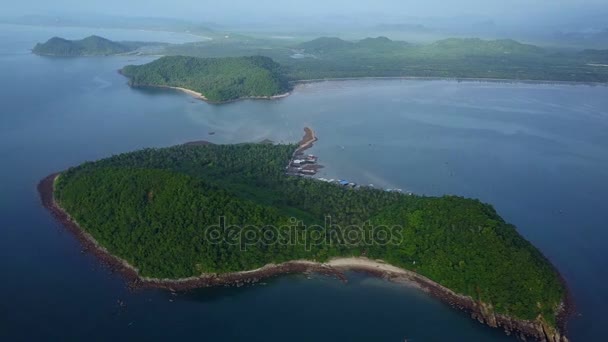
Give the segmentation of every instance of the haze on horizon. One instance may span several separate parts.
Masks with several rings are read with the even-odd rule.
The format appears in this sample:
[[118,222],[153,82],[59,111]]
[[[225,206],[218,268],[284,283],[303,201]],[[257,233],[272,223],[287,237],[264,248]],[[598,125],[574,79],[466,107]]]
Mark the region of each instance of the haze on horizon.
[[435,0],[387,0],[365,1],[339,0],[255,0],[206,1],[202,0],[106,0],[102,2],[77,0],[24,0],[3,6],[3,17],[41,16],[74,17],[87,20],[106,16],[175,18],[230,29],[270,29],[276,32],[282,31],[335,32],[363,31],[383,25],[407,25],[445,34],[451,34],[522,38],[541,34],[550,35],[558,32],[605,33],[608,38],[608,25],[605,20],[608,15],[608,0],[465,0],[457,1]]
[[199,16],[244,13],[251,15],[266,14],[300,14],[304,15],[353,13],[360,14],[372,12],[380,12],[414,16],[451,16],[472,15],[495,16],[511,15],[515,16],[527,13],[568,13],[574,10],[594,9],[607,6],[606,0],[463,0],[457,1],[435,0],[389,0],[363,1],[341,0],[254,0],[232,0],[225,2],[197,0],[106,0],[94,3],[80,0],[24,0],[3,6],[4,14],[41,14],[47,12],[91,12],[118,15],[127,13],[148,16],[184,16],[193,19]]

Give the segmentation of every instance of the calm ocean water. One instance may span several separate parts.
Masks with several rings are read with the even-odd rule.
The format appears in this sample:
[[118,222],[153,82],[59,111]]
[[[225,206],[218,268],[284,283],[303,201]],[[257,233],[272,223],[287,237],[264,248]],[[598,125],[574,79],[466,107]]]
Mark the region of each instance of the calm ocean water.
[[608,87],[399,80],[327,82],[300,86],[292,96],[278,101],[244,101],[223,105],[209,105],[174,91],[130,89],[116,70],[127,64],[151,61],[152,57],[52,58],[33,56],[27,49],[53,35],[77,38],[94,33],[113,39],[181,42],[197,39],[191,36],[139,31],[41,28],[0,25],[0,176],[3,181],[0,190],[0,340],[65,339],[159,339],[172,337],[219,341],[324,340],[373,341],[515,341],[416,290],[353,273],[348,284],[324,277],[288,276],[270,280],[266,284],[237,289],[203,289],[175,295],[156,290],[129,291],[119,276],[108,272],[91,255],[83,254],[77,242],[40,206],[35,184],[47,174],[87,161],[144,147],[165,146],[201,139],[224,143],[264,140],[298,141],[305,125],[315,128],[320,140],[312,150],[326,167],[319,177],[344,178],[360,183],[408,190],[429,195],[456,194],[479,198],[494,205],[504,218],[518,226],[520,232],[542,250],[566,277],[581,314],[570,322],[571,337],[576,341],[602,340],[608,300],[608,262],[606,221],[608,182]]

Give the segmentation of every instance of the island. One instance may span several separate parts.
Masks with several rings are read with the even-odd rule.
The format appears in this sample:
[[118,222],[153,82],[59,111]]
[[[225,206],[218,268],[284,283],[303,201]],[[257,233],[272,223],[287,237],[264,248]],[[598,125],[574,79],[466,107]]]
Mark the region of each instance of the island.
[[395,40],[380,36],[354,40],[346,40],[335,37],[322,37],[298,43],[288,40],[281,42],[261,37],[232,37],[227,40],[213,40],[205,42],[170,45],[164,48],[163,55],[183,55],[201,57],[213,57],[263,55],[271,58],[282,66],[288,79],[295,82],[317,80],[375,77],[399,77],[430,78],[528,81],[526,80],[543,81],[608,83],[608,50],[589,50],[581,51],[551,47],[542,47],[509,39],[487,40],[476,38],[448,38],[424,44]]
[[39,43],[33,48],[32,52],[39,55],[50,56],[62,56],[66,57],[73,56],[104,56],[128,53],[133,51],[138,47],[133,44],[116,42],[97,36],[93,35],[80,40],[69,40],[55,36],[44,43]]
[[242,285],[285,273],[317,272],[339,276],[346,270],[357,270],[388,279],[407,282],[454,306],[469,312],[475,319],[514,334],[543,341],[564,342],[566,316],[569,310],[567,287],[553,265],[510,224],[504,221],[491,205],[472,199],[455,196],[430,197],[291,174],[289,170],[296,160],[303,159],[316,161],[316,157],[302,154],[318,138],[309,128],[299,144],[248,143],[229,145],[218,145],[202,141],[165,148],[149,148],[83,164],[45,178],[38,186],[43,204],[91,251],[124,274],[136,286],[181,290],[213,286]]
[[165,56],[147,64],[126,66],[119,72],[129,78],[129,84],[134,87],[159,87],[172,88],[184,91],[196,97],[210,102],[221,103],[245,98],[270,99],[286,96],[292,88],[283,73],[280,66],[268,57],[256,56],[213,58],[202,58],[179,56]]

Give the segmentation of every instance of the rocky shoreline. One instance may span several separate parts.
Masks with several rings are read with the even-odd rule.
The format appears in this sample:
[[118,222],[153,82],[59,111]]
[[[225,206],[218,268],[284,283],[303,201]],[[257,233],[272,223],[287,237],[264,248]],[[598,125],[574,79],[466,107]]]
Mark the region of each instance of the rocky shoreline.
[[205,287],[232,286],[238,287],[255,283],[263,279],[287,274],[302,273],[318,273],[335,277],[346,283],[347,279],[343,272],[348,270],[361,272],[383,279],[416,287],[451,306],[469,313],[471,317],[491,327],[503,329],[509,335],[513,334],[525,341],[530,339],[551,342],[569,342],[565,334],[566,323],[572,306],[568,295],[562,304],[562,309],[558,317],[558,329],[551,327],[541,318],[531,321],[518,320],[507,316],[494,313],[492,306],[475,301],[471,297],[460,295],[414,272],[398,268],[380,261],[363,258],[345,258],[333,259],[325,263],[305,260],[299,260],[276,264],[267,265],[255,270],[222,274],[209,274],[198,277],[179,279],[162,279],[141,277],[137,269],[124,260],[114,256],[96,242],[94,238],[83,230],[54,200],[54,182],[61,173],[54,173],[39,181],[38,190],[42,203],[60,223],[76,237],[83,246],[83,250],[91,253],[112,270],[122,273],[130,288],[158,288],[173,291],[182,291]]

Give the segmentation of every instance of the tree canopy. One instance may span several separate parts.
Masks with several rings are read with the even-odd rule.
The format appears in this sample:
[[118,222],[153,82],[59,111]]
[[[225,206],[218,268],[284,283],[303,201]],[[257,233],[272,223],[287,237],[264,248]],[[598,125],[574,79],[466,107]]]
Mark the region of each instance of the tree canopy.
[[280,66],[269,58],[260,56],[229,58],[201,58],[178,56],[167,56],[141,66],[130,65],[122,69],[122,73],[129,78],[131,86],[164,86],[185,88],[203,94],[209,101],[222,102],[247,97],[268,97],[285,93],[290,89],[287,80],[283,75]]
[[286,176],[285,169],[297,145],[238,144],[230,145],[177,146],[159,149],[146,149],[80,165],[62,173],[55,187],[55,199],[82,227],[113,254],[126,260],[137,268],[142,276],[162,278],[178,278],[253,269],[268,264],[300,259],[322,261],[339,256],[369,256],[417,272],[457,292],[492,305],[496,312],[532,321],[540,315],[551,324],[555,324],[555,314],[565,292],[555,270],[545,257],[497,214],[492,206],[476,200],[453,196],[433,197],[409,195],[369,188],[351,189],[335,184],[302,177]]
[[33,52],[40,55],[61,56],[83,56],[106,55],[125,53],[133,50],[133,47],[120,43],[111,41],[102,37],[96,36],[95,35],[79,40],[69,40],[57,37],[53,37],[46,42],[35,46]]
[[486,40],[475,38],[450,38],[427,44],[417,44],[394,40],[384,37],[369,38],[353,41],[330,37],[322,37],[302,43],[285,42],[281,43],[274,41],[248,37],[239,40],[234,38],[229,41],[211,41],[203,43],[189,43],[165,47],[164,53],[168,55],[184,55],[206,57],[261,55],[270,57],[282,66],[285,73],[290,80],[300,80],[359,77],[414,77],[469,78],[554,81],[599,82],[608,82],[608,68],[596,64],[606,64],[606,50],[570,51],[524,44],[510,39]]

